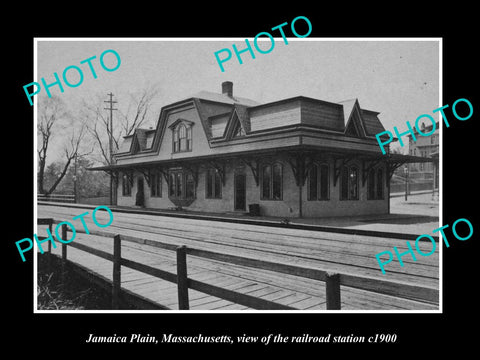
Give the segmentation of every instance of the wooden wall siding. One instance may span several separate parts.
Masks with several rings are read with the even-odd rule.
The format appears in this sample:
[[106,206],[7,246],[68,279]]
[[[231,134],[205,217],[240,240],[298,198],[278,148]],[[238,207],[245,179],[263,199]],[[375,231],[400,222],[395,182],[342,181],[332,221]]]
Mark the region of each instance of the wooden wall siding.
[[300,102],[297,100],[292,102],[279,103],[271,106],[261,107],[257,109],[254,108],[250,110],[250,123],[252,132],[262,130],[295,124],[299,124],[301,120],[300,106]]
[[362,141],[355,138],[351,138],[342,136],[338,136],[332,137],[322,136],[320,139],[315,137],[309,136],[302,136],[302,144],[306,145],[331,147],[333,148],[353,150],[357,150],[361,152],[375,152],[381,154],[381,150],[376,141],[368,139]]
[[273,139],[257,139],[253,142],[237,143],[234,145],[219,146],[210,148],[205,135],[202,129],[197,128],[200,124],[196,122],[193,129],[193,151],[172,154],[172,135],[170,129],[165,134],[160,153],[142,154],[142,156],[127,158],[121,158],[117,160],[117,165],[130,164],[138,164],[146,162],[153,161],[176,159],[187,159],[199,156],[228,154],[245,151],[266,150],[274,148],[295,146],[300,144],[299,135],[283,135]]
[[293,132],[284,134],[270,135],[266,138],[244,139],[236,141],[234,144],[224,145],[223,144],[210,147],[198,119],[194,120],[190,119],[196,123],[193,126],[193,151],[172,154],[172,135],[170,129],[165,133],[160,153],[152,153],[130,158],[122,158],[118,159],[117,164],[137,164],[150,161],[155,161],[184,158],[186,159],[199,156],[230,154],[241,152],[292,147],[302,145],[320,146],[381,154],[377,141],[369,139],[358,139],[350,137],[346,137],[342,134],[317,134],[302,132]]
[[224,133],[226,125],[230,116],[230,114],[225,114],[225,115],[218,117],[217,117],[210,119],[211,133],[212,138],[218,137],[222,137]]
[[385,131],[385,129],[378,118],[376,114],[372,112],[361,110],[361,115],[363,119],[367,135],[371,136],[375,136],[377,133]]
[[242,105],[236,104],[235,106],[236,110],[235,110],[238,117],[244,129],[247,133],[250,133],[251,129],[250,119],[248,113],[248,107]]
[[336,130],[344,132],[344,125],[342,111],[342,106],[337,106],[333,104],[326,104],[309,101],[305,99],[301,101],[301,123],[328,129]]
[[200,103],[202,115],[206,118],[224,113],[231,112],[232,108],[233,110],[233,105],[216,103],[207,101],[203,101],[200,99],[199,103]]

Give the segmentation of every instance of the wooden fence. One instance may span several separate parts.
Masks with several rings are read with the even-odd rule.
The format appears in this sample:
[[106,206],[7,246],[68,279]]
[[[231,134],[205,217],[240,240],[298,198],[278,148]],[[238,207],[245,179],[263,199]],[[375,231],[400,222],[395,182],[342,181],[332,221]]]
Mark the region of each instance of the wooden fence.
[[[439,291],[433,288],[398,282],[393,282],[357,275],[333,273],[320,269],[283,264],[245,257],[175,245],[152,240],[100,231],[88,230],[91,235],[113,238],[113,254],[78,243],[73,241],[67,244],[62,244],[62,273],[64,272],[67,261],[67,245],[113,262],[112,303],[112,309],[118,309],[121,295],[121,265],[152,276],[177,284],[179,310],[189,310],[189,304],[188,289],[194,290],[255,309],[264,310],[299,310],[294,308],[267,300],[230,290],[192,279],[188,278],[187,261],[187,255],[238,265],[317,280],[325,283],[326,291],[326,310],[341,310],[341,285],[349,287],[402,298],[433,304],[439,304]],[[121,241],[128,241],[152,246],[176,252],[177,266],[176,274],[121,257]],[[51,224],[60,222],[52,219],[38,219],[38,224],[49,224],[51,230]],[[67,240],[67,226],[62,224],[62,239]],[[86,233],[82,230],[77,229],[76,233]],[[47,252],[51,252],[50,241]]]
[[76,203],[76,198],[74,194],[51,194],[47,195],[43,194],[37,194],[37,201],[50,201],[54,202],[71,203]]

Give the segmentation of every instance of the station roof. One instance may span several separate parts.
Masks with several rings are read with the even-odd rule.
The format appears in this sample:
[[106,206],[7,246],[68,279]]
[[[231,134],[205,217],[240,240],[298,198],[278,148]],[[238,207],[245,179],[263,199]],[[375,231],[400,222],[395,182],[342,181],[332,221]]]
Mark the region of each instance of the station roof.
[[294,155],[303,154],[307,156],[321,152],[332,156],[335,158],[350,158],[368,161],[381,161],[383,160],[396,166],[408,163],[423,163],[436,161],[432,158],[409,155],[397,154],[393,153],[382,155],[377,152],[365,153],[358,153],[357,151],[348,149],[326,148],[319,149],[316,147],[297,146],[290,148],[269,149],[262,151],[255,150],[236,153],[199,156],[191,158],[170,159],[145,161],[140,163],[135,163],[115,164],[89,168],[90,171],[120,171],[124,169],[129,169],[155,167],[159,165],[176,166],[183,164],[187,165],[193,163],[197,164],[203,161],[207,162],[214,160],[224,159],[256,157],[273,153],[277,155]]

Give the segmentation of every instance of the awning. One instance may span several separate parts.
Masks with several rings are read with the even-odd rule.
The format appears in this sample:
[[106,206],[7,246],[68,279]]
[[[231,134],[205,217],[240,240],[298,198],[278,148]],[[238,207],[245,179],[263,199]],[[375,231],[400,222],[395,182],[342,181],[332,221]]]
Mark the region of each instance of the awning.
[[359,152],[355,150],[345,149],[338,149],[319,147],[314,148],[305,146],[300,147],[296,146],[291,148],[270,149],[261,151],[254,151],[224,154],[217,154],[185,158],[156,160],[118,164],[114,164],[90,168],[86,169],[90,171],[105,171],[109,172],[130,169],[146,169],[158,166],[167,167],[174,167],[178,166],[212,162],[220,160],[230,160],[238,158],[258,158],[262,156],[276,154],[276,155],[311,156],[319,153],[329,155],[335,158],[345,158],[379,162],[384,161],[390,164],[395,168],[407,163],[419,163],[434,162],[436,158],[407,155],[392,153],[383,155],[379,152]]

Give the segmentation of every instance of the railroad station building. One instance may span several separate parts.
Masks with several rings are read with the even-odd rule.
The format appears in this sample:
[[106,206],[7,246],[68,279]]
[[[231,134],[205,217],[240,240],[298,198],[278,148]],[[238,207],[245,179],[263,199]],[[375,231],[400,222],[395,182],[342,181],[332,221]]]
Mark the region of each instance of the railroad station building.
[[300,96],[262,104],[234,95],[232,82],[227,81],[222,84],[222,93],[201,92],[183,100],[163,106],[155,129],[136,129],[132,135],[126,136],[114,157],[113,165],[91,169],[107,171],[113,176],[114,204],[121,206],[139,206],[149,208],[169,209],[173,208],[217,213],[234,212],[283,217],[312,217],[345,216],[389,213],[389,183],[394,170],[401,165],[412,162],[427,162],[432,160],[412,155],[383,154],[374,135],[385,130],[378,117],[378,112],[362,108],[357,98],[336,103]]

